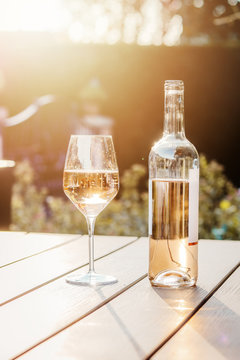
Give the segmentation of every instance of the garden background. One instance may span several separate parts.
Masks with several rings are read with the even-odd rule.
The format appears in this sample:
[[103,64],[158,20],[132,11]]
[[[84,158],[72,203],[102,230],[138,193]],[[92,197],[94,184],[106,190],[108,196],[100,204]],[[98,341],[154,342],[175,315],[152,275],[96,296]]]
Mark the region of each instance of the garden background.
[[[12,201],[11,229],[29,231],[84,232],[84,220],[64,196],[62,189],[62,174],[69,135],[74,132],[86,112],[86,99],[83,95],[90,87],[90,99],[97,107],[99,114],[111,120],[113,134],[121,177],[121,190],[118,196],[99,218],[96,229],[98,233],[129,235],[147,235],[147,164],[148,154],[153,143],[160,138],[163,124],[163,85],[165,79],[183,79],[185,84],[185,125],[187,137],[204,156],[201,157],[200,238],[227,238],[238,239],[240,235],[240,174],[237,157],[240,152],[239,131],[240,108],[239,103],[240,66],[240,5],[238,0],[193,0],[99,1],[54,1],[51,5],[44,1],[34,10],[30,3],[23,0],[14,9],[12,0],[7,7],[0,1],[2,19],[0,33],[0,104],[8,113],[9,118],[19,113],[42,96],[53,95],[55,100],[38,108],[35,114],[26,116],[26,121],[12,127],[2,126],[4,149],[4,158],[16,161]],[[63,10],[68,20],[59,20]]]

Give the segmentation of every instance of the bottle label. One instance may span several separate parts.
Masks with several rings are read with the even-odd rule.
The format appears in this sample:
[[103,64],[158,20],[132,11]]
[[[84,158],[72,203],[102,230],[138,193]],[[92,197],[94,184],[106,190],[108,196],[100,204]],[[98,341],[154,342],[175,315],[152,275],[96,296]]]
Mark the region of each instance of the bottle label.
[[199,191],[199,169],[189,169],[189,179],[149,179],[149,235],[155,239],[181,239],[185,238],[189,246],[198,244],[198,213]]
[[199,196],[199,169],[190,169],[189,172],[189,215],[188,244],[189,246],[198,244],[198,218]]

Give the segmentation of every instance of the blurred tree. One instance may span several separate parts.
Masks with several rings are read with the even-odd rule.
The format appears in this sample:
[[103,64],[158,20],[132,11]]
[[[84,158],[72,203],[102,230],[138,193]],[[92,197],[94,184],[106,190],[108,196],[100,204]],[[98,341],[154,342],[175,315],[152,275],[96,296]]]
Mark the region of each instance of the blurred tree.
[[[4,1],[0,2],[0,30],[7,31],[46,31],[64,35],[68,34],[69,38],[74,42],[89,43],[106,43],[113,44],[121,42],[128,43],[136,43],[142,45],[159,45],[163,44],[169,46],[180,44],[192,44],[201,45],[228,42],[235,44],[239,42],[240,24],[240,5],[239,0],[100,0],[57,0],[53,1],[23,0],[19,1],[13,0],[8,0],[8,7]],[[11,15],[14,9],[15,16]]]
[[231,44],[238,44],[240,39],[240,4],[239,0],[114,0],[105,0],[100,2],[96,0],[85,0],[81,1],[75,0],[65,0],[65,6],[71,12],[72,20],[69,30],[69,36],[72,41],[81,42],[100,42],[115,43],[119,42],[132,43],[137,43],[141,45],[159,45],[164,44],[170,46],[178,44],[203,45],[207,44],[228,42]]
[[[178,11],[175,7],[175,12],[182,16],[183,20],[183,32],[181,38],[182,43],[201,45],[204,44],[227,43],[238,43],[240,39],[240,5],[238,0],[181,0],[182,5]],[[174,0],[165,0],[165,2],[171,10],[171,3],[173,4],[180,1]],[[174,12],[174,6],[173,8],[173,14]]]

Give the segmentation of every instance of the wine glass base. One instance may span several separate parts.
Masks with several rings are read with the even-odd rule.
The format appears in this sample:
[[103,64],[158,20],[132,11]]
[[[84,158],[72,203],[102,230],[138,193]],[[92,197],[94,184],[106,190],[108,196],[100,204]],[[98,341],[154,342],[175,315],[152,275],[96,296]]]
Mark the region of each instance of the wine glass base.
[[89,272],[86,274],[74,275],[70,275],[66,278],[66,282],[72,284],[76,285],[89,286],[102,285],[113,284],[117,282],[118,281],[115,277],[108,275],[100,274],[93,272]]

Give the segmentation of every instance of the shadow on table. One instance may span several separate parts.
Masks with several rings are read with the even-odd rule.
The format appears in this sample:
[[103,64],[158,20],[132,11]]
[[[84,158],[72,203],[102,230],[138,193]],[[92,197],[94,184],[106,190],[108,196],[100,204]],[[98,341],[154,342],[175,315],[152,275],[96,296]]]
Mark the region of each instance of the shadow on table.
[[[143,350],[142,350],[140,346],[134,338],[130,331],[129,330],[125,325],[124,323],[117,314],[116,312],[111,305],[111,304],[109,301],[105,306],[116,321],[119,326],[123,332],[127,337],[131,343],[139,357],[140,358],[142,359],[145,358],[145,354]],[[100,288],[96,288],[96,292],[97,292],[101,299],[106,300],[106,299]]]
[[[238,359],[239,353],[240,315],[234,311],[214,296],[212,296],[197,312],[187,323],[192,328],[199,334],[210,344],[220,352],[228,359]],[[155,292],[172,308],[180,314],[180,323],[185,321],[186,317],[190,315],[193,310],[198,306],[200,299],[204,300],[208,294],[208,292],[199,287],[181,290],[154,289]],[[182,347],[182,336],[178,336],[177,338]],[[173,346],[177,346],[175,342]],[[192,354],[194,357],[194,349]]]

